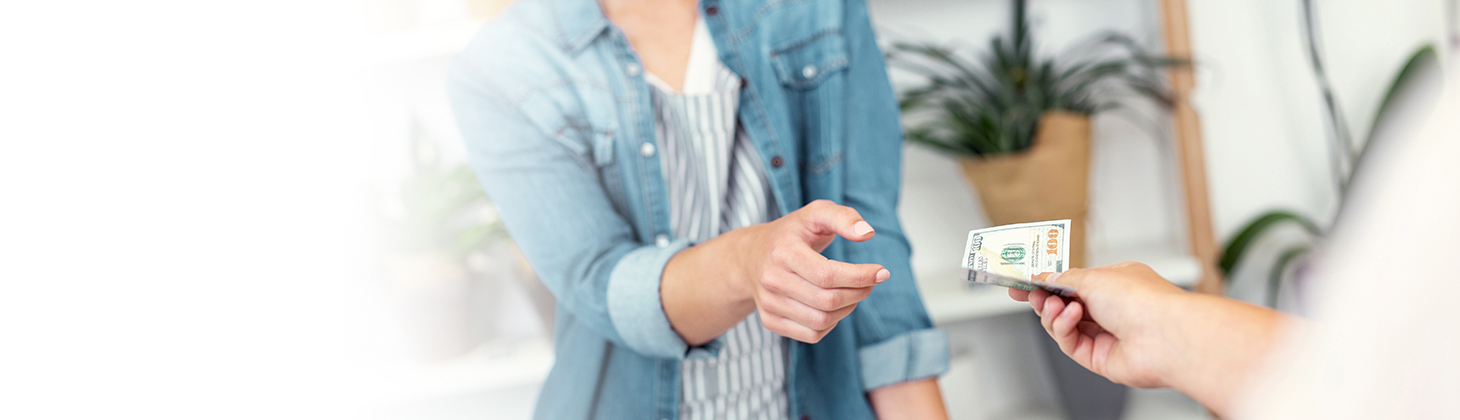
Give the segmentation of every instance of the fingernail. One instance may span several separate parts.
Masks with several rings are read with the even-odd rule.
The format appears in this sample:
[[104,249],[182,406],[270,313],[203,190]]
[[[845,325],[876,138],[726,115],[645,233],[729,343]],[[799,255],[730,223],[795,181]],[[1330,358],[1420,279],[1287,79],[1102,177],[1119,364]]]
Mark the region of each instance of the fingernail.
[[890,278],[890,273],[886,268],[879,270],[876,274],[876,282],[879,283],[883,282]]
[[864,221],[860,221],[853,225],[855,235],[863,236],[874,231],[872,227],[868,222]]

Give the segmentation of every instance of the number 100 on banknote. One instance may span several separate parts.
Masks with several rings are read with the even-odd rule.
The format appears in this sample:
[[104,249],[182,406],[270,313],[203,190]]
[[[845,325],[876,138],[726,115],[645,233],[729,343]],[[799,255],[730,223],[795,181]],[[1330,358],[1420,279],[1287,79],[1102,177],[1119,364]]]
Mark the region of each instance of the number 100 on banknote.
[[969,233],[962,264],[964,280],[968,281],[991,284],[1031,291],[1041,288],[1062,296],[1073,296],[1075,289],[1042,281],[1049,274],[1065,272],[1068,268],[1068,245],[1070,220],[1048,221],[1007,225],[974,230]]

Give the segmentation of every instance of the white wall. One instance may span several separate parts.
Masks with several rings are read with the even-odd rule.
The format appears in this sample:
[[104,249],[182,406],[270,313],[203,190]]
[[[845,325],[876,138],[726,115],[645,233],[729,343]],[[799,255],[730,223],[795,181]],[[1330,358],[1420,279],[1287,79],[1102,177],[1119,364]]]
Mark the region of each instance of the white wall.
[[[1215,224],[1219,237],[1225,239],[1259,213],[1273,208],[1289,208],[1328,222],[1337,207],[1336,191],[1328,162],[1329,142],[1318,88],[1305,49],[1299,1],[1243,1],[1191,0],[1190,6],[1192,46],[1205,64],[1198,76],[1198,88],[1194,102],[1202,119]],[[1320,2],[1316,7],[1325,63],[1351,132],[1361,140],[1366,134],[1389,83],[1412,52],[1428,41],[1444,52],[1444,0],[1400,0],[1382,2],[1348,1]]]

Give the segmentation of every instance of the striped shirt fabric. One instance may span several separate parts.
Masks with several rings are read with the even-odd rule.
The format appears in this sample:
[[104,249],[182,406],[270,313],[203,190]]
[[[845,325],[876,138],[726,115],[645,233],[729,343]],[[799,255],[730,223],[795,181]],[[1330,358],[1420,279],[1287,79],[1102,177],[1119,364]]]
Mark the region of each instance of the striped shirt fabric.
[[[712,39],[701,21],[696,26],[683,92],[678,92],[648,73],[656,114],[656,127],[669,195],[673,236],[697,242],[704,242],[726,231],[772,220],[776,212],[764,168],[757,152],[737,123],[740,79],[718,60]],[[717,357],[688,359],[681,363],[682,395],[680,405],[681,420],[724,419],[785,419],[789,410],[786,389],[787,339],[764,328],[755,312],[722,335],[723,345]]]

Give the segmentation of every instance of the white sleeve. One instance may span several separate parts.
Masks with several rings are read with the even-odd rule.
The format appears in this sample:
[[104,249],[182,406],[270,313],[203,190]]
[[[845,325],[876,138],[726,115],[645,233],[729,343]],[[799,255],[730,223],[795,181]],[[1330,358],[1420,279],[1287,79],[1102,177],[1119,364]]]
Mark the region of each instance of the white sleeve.
[[1377,186],[1350,200],[1356,208],[1346,209],[1342,226],[1325,246],[1328,255],[1308,282],[1315,289],[1313,319],[1302,332],[1290,337],[1268,362],[1265,369],[1250,379],[1236,406],[1235,419],[1460,419],[1460,316],[1453,302],[1460,296],[1460,276],[1453,264],[1460,256],[1460,132],[1456,123],[1460,110],[1459,79],[1451,75],[1446,96],[1417,137],[1392,154]]

